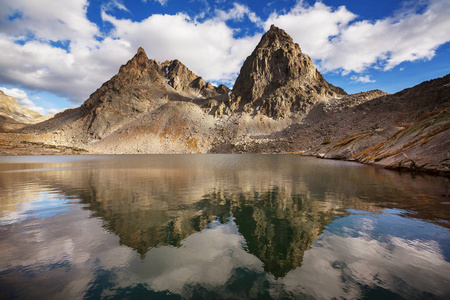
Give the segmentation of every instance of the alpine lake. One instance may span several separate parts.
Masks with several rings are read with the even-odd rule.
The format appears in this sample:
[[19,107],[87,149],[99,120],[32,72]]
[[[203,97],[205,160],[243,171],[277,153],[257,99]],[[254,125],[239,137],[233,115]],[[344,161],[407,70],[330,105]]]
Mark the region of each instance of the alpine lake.
[[450,299],[450,178],[387,170],[349,162],[327,160],[291,155],[206,155],[96,155],[74,156],[0,156],[0,299],[440,299]]

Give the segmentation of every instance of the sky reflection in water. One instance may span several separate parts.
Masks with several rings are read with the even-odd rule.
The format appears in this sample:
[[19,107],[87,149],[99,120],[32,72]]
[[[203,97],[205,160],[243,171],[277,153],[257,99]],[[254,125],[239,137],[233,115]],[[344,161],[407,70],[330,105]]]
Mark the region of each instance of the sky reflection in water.
[[0,285],[3,298],[99,298],[145,297],[178,298],[291,298],[308,296],[321,299],[338,298],[450,298],[450,223],[448,179],[444,178],[392,172],[354,164],[293,156],[233,155],[159,155],[147,156],[48,157],[0,159],[0,274]]

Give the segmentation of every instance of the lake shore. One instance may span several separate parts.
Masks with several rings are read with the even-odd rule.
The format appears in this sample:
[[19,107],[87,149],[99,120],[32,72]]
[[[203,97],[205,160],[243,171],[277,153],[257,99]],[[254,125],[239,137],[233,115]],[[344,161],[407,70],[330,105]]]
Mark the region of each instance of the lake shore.
[[[54,138],[52,134],[40,135],[17,133],[0,133],[0,156],[11,156],[30,155],[34,156],[45,155],[83,155],[106,154],[111,154],[109,153],[100,153],[78,147],[54,144]],[[285,152],[273,151],[275,152],[265,152],[260,154],[273,154],[296,155],[300,155],[310,157],[315,157],[323,159],[340,160],[345,161],[354,162],[375,167],[399,171],[402,172],[412,172],[446,177],[450,178],[450,171],[446,171],[426,168],[420,168],[414,164],[400,166],[388,165],[376,162],[366,162],[351,158],[352,159],[347,159],[331,157],[327,157],[323,154],[316,154],[303,151]],[[124,153],[114,153],[117,154],[126,154]],[[243,154],[247,152],[242,152],[239,154]],[[221,153],[225,155],[230,153]]]

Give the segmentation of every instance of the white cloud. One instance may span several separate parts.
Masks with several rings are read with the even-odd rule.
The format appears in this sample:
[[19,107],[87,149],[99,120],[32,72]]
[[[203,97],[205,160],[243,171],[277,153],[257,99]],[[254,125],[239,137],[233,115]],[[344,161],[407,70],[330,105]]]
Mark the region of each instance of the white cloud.
[[106,11],[109,11],[113,9],[114,8],[128,12],[130,12],[126,7],[121,0],[113,0],[109,2],[103,5],[102,4],[102,9]]
[[36,106],[36,104],[31,100],[29,98],[26,92],[17,88],[15,88],[9,89],[4,87],[0,87],[0,90],[4,92],[7,95],[12,97],[16,99],[18,104],[26,108],[34,111],[37,112],[42,115],[51,114],[57,113],[59,111],[56,109],[45,109],[41,107]]
[[295,42],[299,43],[303,52],[311,56],[315,59],[321,59],[329,56],[333,50],[333,46],[330,42],[329,38],[340,34],[356,16],[352,13],[342,6],[335,10],[328,6],[320,2],[316,2],[313,6],[307,6],[301,1],[288,13],[280,15],[276,13],[272,14],[265,23],[265,28],[268,29],[272,23],[283,29],[292,36]]
[[[169,0],[152,0],[152,1],[160,3],[163,7]],[[147,3],[148,0],[142,0],[143,3]]]
[[352,75],[350,79],[355,82],[366,83],[372,83],[376,81],[374,79],[373,81],[370,77],[370,75],[360,76],[358,76],[354,75],[353,77]]
[[[88,0],[68,0],[64,1],[54,0],[43,0],[39,1],[29,0],[15,0],[13,1],[1,1],[0,7],[1,29],[1,33],[20,39],[27,39],[31,34],[36,40],[47,41],[67,41],[85,39],[89,39],[93,36],[99,34],[97,26],[86,18]],[[11,21],[7,21],[10,15],[16,15],[19,16]]]
[[[233,29],[229,28],[221,18],[197,22],[185,14],[169,15],[153,15],[139,23],[126,19],[117,19],[103,11],[102,16],[104,20],[112,23],[115,29],[112,34],[114,38],[118,38],[129,43],[132,49],[137,49],[140,45],[145,49],[148,56],[163,61],[167,59],[178,59],[195,72],[208,80],[221,81],[232,83],[239,71],[245,57],[249,55],[260,39],[260,35],[237,39],[233,38]],[[226,17],[239,17],[241,12],[230,12]],[[142,40],[142,36],[147,37]]]
[[319,69],[326,72],[340,70],[344,75],[352,71],[359,72],[372,68],[390,69],[405,61],[427,60],[433,57],[438,46],[450,41],[450,18],[450,2],[446,0],[430,0],[422,2],[427,5],[420,7],[415,5],[390,17],[374,22],[363,20],[354,22],[358,17],[342,6],[334,10],[330,7],[320,2],[316,2],[314,6],[309,6],[301,1],[288,13],[279,15],[275,13],[270,16],[265,25],[266,29],[273,23],[287,31],[301,46],[303,50],[319,63]]

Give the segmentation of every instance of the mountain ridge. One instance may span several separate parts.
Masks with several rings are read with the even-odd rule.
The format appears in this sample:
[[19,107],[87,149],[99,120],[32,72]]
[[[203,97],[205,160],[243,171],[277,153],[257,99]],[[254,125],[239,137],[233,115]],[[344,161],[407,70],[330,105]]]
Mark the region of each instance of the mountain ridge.
[[20,129],[21,132],[38,135],[51,135],[44,143],[82,148],[95,153],[296,153],[328,158],[352,160],[394,168],[406,168],[450,175],[449,135],[450,75],[424,83],[392,95],[376,90],[349,95],[342,89],[328,83],[316,68],[311,60],[284,30],[271,26],[253,51],[244,62],[232,91],[223,85],[215,87],[190,70],[178,60],[169,60],[161,63],[148,58],[143,48],[139,48],[135,56],[119,68],[118,73],[96,90],[80,107],[57,114],[52,119]]

